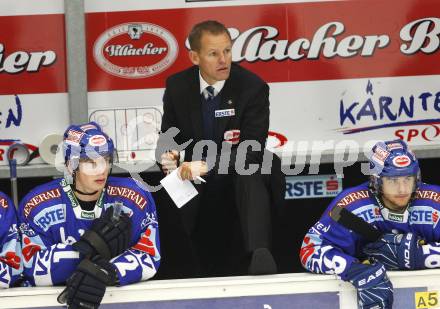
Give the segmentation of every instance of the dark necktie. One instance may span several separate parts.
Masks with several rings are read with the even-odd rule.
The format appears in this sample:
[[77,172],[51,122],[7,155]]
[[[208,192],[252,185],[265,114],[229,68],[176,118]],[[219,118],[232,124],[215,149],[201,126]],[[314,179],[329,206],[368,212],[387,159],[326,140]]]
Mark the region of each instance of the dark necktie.
[[209,86],[205,88],[207,95],[207,99],[205,100],[210,101],[215,97],[215,91],[214,87],[210,86]]
[[214,138],[214,132],[215,120],[214,115],[216,107],[214,97],[215,99],[214,91],[214,87],[210,86],[209,86],[205,88],[205,101],[202,108],[203,112],[204,138],[208,140],[213,140]]

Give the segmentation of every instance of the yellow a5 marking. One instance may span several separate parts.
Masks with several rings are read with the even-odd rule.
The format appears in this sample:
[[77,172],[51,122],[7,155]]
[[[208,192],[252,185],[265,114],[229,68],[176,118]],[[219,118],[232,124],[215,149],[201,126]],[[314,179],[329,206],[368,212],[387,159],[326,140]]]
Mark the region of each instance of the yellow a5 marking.
[[439,304],[439,300],[438,291],[429,291],[427,292],[416,292],[415,295],[415,301],[416,309],[437,308],[439,308],[440,302]]

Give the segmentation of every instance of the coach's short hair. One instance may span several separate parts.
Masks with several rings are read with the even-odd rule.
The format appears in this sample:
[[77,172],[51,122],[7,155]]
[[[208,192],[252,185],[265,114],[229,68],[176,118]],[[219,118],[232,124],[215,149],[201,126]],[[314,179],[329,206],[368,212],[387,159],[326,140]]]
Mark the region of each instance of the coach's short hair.
[[201,39],[203,32],[207,32],[214,35],[218,35],[224,33],[226,33],[231,40],[230,34],[227,28],[221,23],[217,21],[213,20],[207,20],[194,25],[189,34],[188,38],[191,50],[195,51],[199,51],[201,47]]

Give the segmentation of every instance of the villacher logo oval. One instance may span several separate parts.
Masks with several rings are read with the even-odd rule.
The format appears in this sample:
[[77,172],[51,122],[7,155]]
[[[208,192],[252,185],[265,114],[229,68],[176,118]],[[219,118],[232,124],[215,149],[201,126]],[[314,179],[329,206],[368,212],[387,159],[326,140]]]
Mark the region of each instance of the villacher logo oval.
[[100,68],[108,73],[119,77],[131,79],[144,78],[155,75],[167,69],[176,60],[178,52],[178,44],[174,36],[169,31],[162,27],[151,23],[134,22],[132,23],[126,23],[115,26],[107,30],[99,36],[95,42],[93,49],[93,53],[94,59]]
[[94,147],[104,146],[103,145],[107,142],[106,138],[102,135],[95,135],[89,140],[89,144]]
[[410,165],[411,161],[409,157],[405,155],[400,155],[402,156],[398,156],[393,159],[393,164],[397,167],[406,167]]

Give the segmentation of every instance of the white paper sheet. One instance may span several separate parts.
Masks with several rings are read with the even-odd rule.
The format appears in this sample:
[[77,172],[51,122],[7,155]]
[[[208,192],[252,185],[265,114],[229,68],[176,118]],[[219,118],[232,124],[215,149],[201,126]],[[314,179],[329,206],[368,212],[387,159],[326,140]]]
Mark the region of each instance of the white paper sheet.
[[188,180],[181,180],[177,174],[178,168],[168,175],[161,180],[160,182],[168,193],[178,208],[180,208],[197,195],[198,193],[193,184]]

